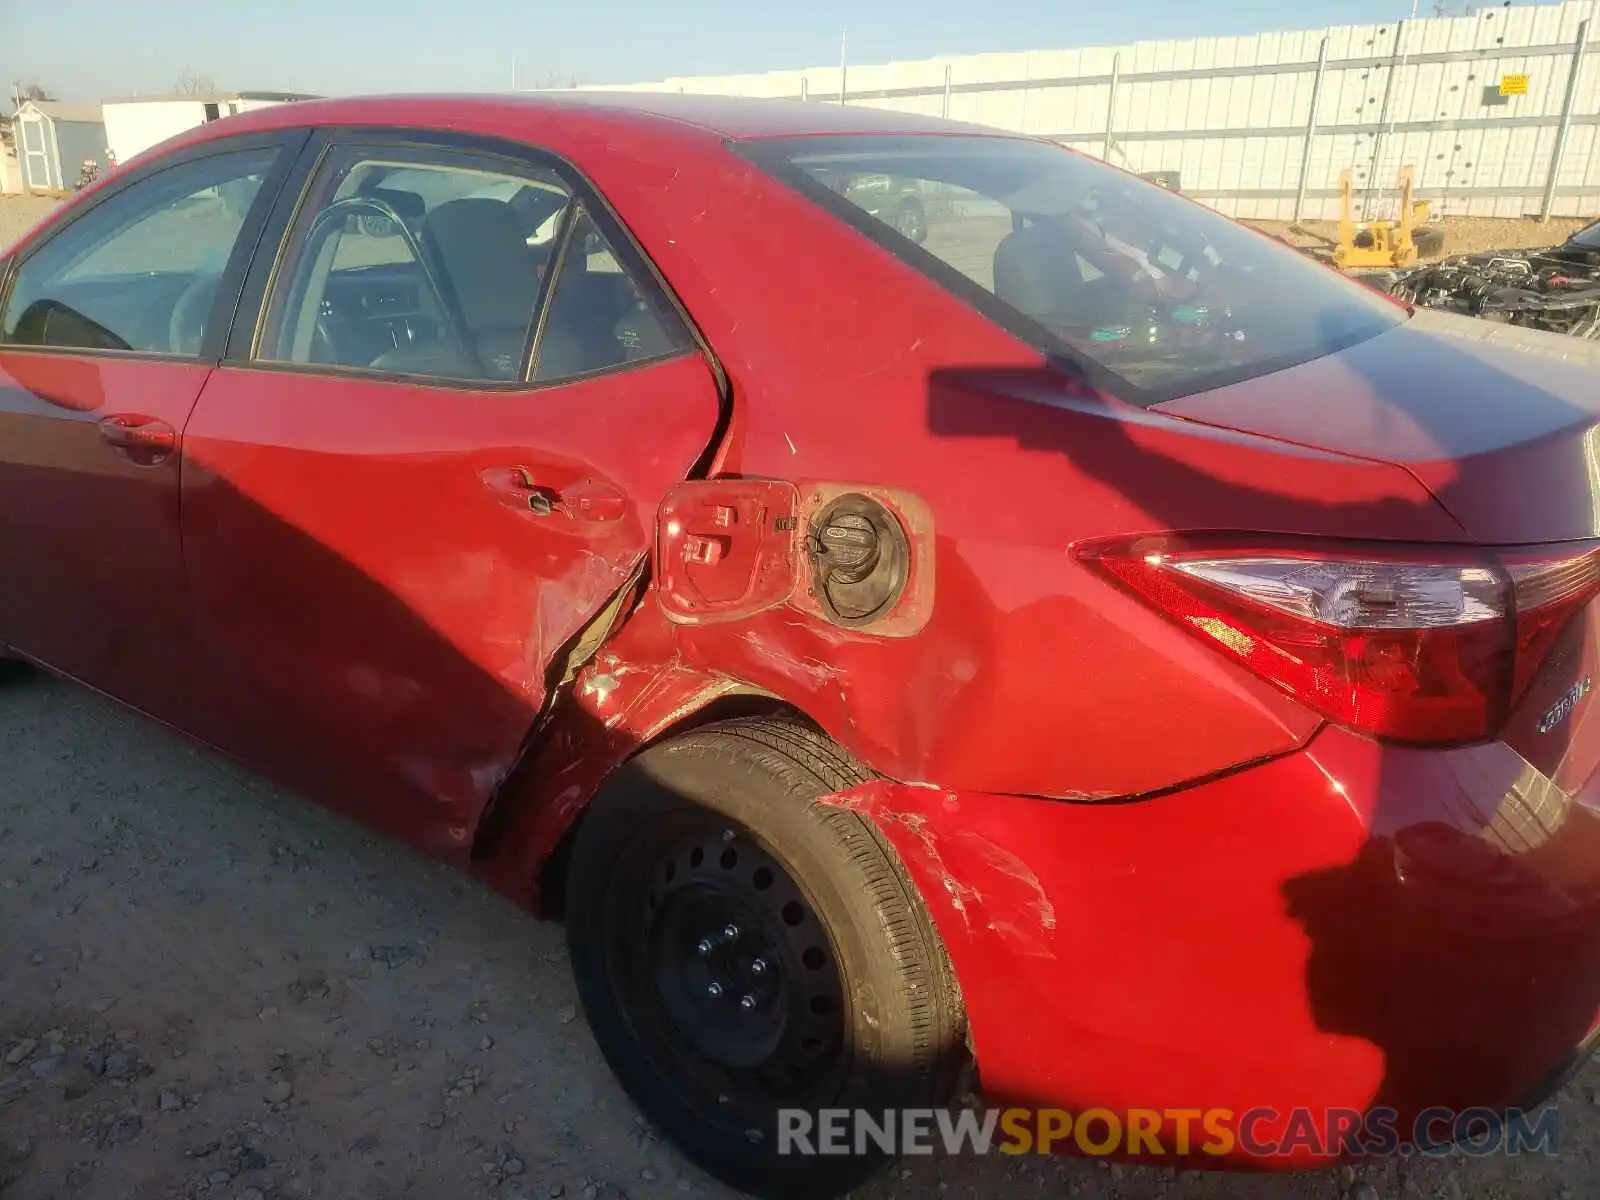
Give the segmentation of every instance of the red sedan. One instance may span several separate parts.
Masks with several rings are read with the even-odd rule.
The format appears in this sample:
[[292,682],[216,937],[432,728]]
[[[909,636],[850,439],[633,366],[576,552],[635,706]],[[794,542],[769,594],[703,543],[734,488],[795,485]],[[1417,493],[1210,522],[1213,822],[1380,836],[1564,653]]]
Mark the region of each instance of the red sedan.
[[[1592,697],[1600,572],[1600,389],[1592,345],[1405,309],[1180,197],[1052,144],[908,116],[823,105],[578,95],[567,98],[398,98],[299,103],[207,125],[118,170],[0,258],[0,639],[13,655],[77,679],[489,880],[540,913],[563,917],[594,1036],[642,1109],[706,1169],[749,1190],[786,1195],[846,1188],[883,1154],[797,1158],[778,1148],[780,1111],[944,1105],[970,1060],[995,1102],[1242,1115],[1387,1111],[1403,1125],[1429,1108],[1537,1101],[1587,1047],[1600,1005],[1600,719]],[[1299,1140],[1272,1161],[1300,1166],[1360,1148]],[[1264,1134],[1253,1132],[1208,1162],[1249,1160]]]

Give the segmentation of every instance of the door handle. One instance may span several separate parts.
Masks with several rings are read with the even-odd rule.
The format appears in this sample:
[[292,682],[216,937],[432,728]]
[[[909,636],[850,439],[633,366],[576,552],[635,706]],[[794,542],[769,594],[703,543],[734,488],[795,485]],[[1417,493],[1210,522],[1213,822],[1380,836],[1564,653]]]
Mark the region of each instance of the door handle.
[[499,502],[510,508],[543,516],[551,515],[560,507],[560,494],[553,489],[539,485],[524,467],[486,469],[480,475],[481,482]]
[[582,480],[564,489],[558,489],[537,483],[525,467],[491,468],[480,474],[484,486],[505,506],[540,517],[558,516],[581,521],[612,521],[621,519],[626,513],[628,505],[624,494],[612,485],[589,479]]
[[141,465],[155,465],[170,456],[177,448],[177,433],[167,422],[139,414],[115,414],[99,420],[98,428],[104,441]]

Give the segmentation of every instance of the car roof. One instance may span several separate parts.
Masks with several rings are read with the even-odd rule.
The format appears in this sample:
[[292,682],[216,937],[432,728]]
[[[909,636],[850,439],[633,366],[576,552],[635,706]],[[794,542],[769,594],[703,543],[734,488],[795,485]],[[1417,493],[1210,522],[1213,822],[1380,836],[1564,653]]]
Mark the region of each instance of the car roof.
[[275,129],[374,122],[392,126],[491,125],[523,125],[531,118],[574,118],[584,122],[640,129],[669,123],[681,130],[697,130],[721,140],[851,134],[910,134],[1011,136],[983,127],[918,115],[822,102],[683,94],[572,90],[522,94],[365,96],[300,101],[227,118],[204,127],[208,133],[244,132],[246,128]]
[[622,119],[657,118],[687,122],[732,139],[836,134],[957,133],[997,135],[999,131],[922,115],[827,102],[690,94],[589,91],[554,98],[555,102],[598,107],[617,114]]

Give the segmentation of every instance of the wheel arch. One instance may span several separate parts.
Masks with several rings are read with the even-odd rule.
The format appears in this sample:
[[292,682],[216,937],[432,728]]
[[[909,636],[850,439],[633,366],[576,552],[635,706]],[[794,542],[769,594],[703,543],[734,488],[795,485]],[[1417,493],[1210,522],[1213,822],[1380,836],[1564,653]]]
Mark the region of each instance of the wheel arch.
[[[723,680],[721,690],[708,678],[692,699],[680,702],[664,720],[622,754],[613,756],[602,769],[586,780],[583,795],[569,804],[527,804],[521,811],[528,821],[509,828],[497,859],[511,866],[515,887],[506,888],[544,920],[565,920],[568,874],[574,843],[596,796],[619,768],[647,749],[717,723],[742,718],[782,719],[804,726],[849,754],[824,725],[795,703],[750,684]],[[914,847],[906,845],[890,814],[868,798],[862,803],[844,803],[868,826],[896,868],[912,902],[928,921],[934,937],[943,945],[943,934],[933,916],[929,888],[932,878],[922,868]],[[947,951],[942,953],[946,992],[965,1026],[965,999],[959,978]],[[855,759],[866,780],[886,782],[872,768]],[[538,833],[544,819],[560,823],[545,826],[543,838]],[[967,1055],[976,1057],[968,1031]]]
[[[536,823],[520,830],[508,827],[499,859],[508,859],[520,865],[512,868],[522,875],[519,897],[544,919],[564,919],[566,873],[573,841],[595,795],[618,768],[644,750],[715,722],[745,717],[787,718],[821,731],[821,726],[799,707],[764,690],[737,684],[733,689],[707,690],[687,706],[679,706],[673,714],[621,754],[611,756],[603,772],[597,773],[582,794],[547,811],[549,824],[540,838]],[[537,821],[542,804],[527,805],[527,815]],[[550,845],[548,852],[540,853],[539,845]],[[523,856],[531,848],[532,858]]]
[[[711,698],[658,731],[613,765],[612,772],[629,758],[650,747],[719,721],[744,717],[788,717],[814,726],[815,722],[795,706],[771,694],[754,690],[742,690]],[[537,908],[541,915],[551,920],[563,920],[565,916],[567,870],[574,840],[599,786],[586,799],[537,871],[534,886]]]

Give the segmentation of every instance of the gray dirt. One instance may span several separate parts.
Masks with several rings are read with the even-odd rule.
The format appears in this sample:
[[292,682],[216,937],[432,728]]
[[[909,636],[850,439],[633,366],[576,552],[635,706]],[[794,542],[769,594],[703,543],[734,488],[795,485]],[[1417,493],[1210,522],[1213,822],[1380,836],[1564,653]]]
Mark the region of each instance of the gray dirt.
[[[0,687],[0,1190],[8,1200],[113,1200],[201,1196],[240,1200],[480,1197],[648,1198],[728,1195],[655,1137],[611,1079],[575,1006],[561,934],[466,879],[290,795],[139,717],[66,683],[37,678]],[[857,1194],[1019,1200],[1023,1197],[1240,1197],[1275,1200],[1347,1197],[1587,1197],[1599,1188],[1591,1070],[1564,1094],[1564,1152],[1556,1158],[1378,1164],[1356,1173],[1247,1178],[1114,1167],[1087,1161],[918,1160]]]
[[54,209],[58,202],[55,198],[43,196],[7,196],[0,197],[0,252],[25,233],[38,221]]

